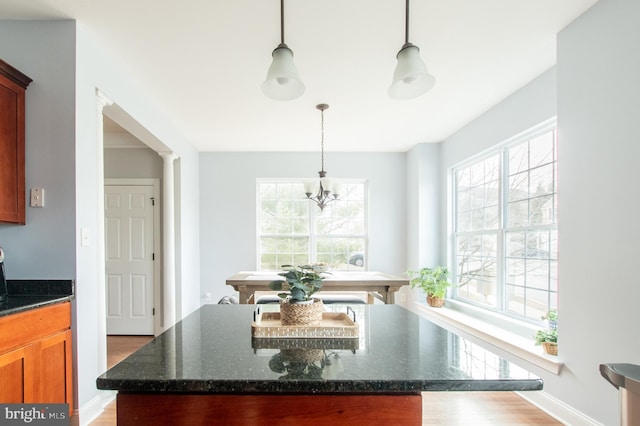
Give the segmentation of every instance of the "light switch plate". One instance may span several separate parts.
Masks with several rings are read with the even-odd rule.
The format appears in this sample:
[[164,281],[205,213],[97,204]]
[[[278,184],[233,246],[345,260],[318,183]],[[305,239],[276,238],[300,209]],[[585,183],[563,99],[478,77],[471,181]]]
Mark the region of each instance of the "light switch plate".
[[81,230],[81,246],[86,247],[88,247],[90,244],[90,240],[89,229],[84,227],[82,227]]
[[33,207],[44,207],[44,189],[42,188],[31,188],[31,197],[30,206]]

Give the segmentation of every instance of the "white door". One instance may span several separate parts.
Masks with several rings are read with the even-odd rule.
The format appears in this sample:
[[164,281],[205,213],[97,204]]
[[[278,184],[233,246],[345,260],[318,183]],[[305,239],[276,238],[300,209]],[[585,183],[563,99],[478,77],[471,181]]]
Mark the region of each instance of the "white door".
[[107,334],[138,335],[154,335],[153,278],[154,267],[153,202],[153,185],[130,186],[108,185],[105,188],[105,229]]

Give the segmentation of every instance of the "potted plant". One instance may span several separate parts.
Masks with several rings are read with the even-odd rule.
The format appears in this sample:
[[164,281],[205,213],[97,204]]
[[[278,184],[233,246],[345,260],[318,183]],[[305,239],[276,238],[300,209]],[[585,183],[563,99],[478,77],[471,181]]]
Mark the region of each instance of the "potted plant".
[[545,353],[552,355],[557,355],[558,351],[558,346],[557,339],[558,341],[557,326],[557,310],[550,310],[542,319],[546,321],[548,325],[547,329],[538,330],[534,337],[535,337],[535,344],[542,346]]
[[410,284],[412,288],[419,287],[424,291],[427,297],[427,303],[433,307],[441,307],[444,303],[444,299],[447,290],[451,285],[448,279],[449,277],[449,272],[447,268],[442,266],[437,266],[433,268],[424,267],[419,270],[408,270],[407,273],[410,278]]
[[287,373],[279,378],[282,380],[326,379],[338,377],[340,373],[344,369],[340,355],[335,352],[326,353],[324,349],[291,348],[289,349],[281,349],[279,353],[274,354],[269,361],[269,366],[271,370],[277,373]]
[[320,322],[322,318],[323,305],[321,300],[316,298],[312,298],[313,294],[317,292],[322,287],[324,278],[319,270],[311,265],[298,266],[288,265],[283,265],[283,272],[279,273],[284,279],[271,281],[268,286],[272,290],[283,291],[277,295],[281,298],[280,308],[281,320],[283,325],[314,325]]

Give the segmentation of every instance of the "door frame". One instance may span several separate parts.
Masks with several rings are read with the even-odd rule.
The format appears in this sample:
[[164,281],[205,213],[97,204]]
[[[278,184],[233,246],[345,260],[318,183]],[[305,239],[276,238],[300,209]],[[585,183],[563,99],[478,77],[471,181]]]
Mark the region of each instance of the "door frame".
[[[153,273],[153,289],[154,317],[153,321],[154,325],[154,336],[159,335],[162,331],[161,323],[162,311],[162,301],[161,297],[162,291],[162,281],[161,277],[162,273],[161,232],[162,227],[160,214],[161,210],[160,187],[160,178],[104,178],[104,186],[153,186],[154,207],[153,212],[153,248],[154,256]],[[106,267],[104,272],[106,275]],[[106,301],[106,293],[105,295],[105,303]],[[106,241],[106,235],[104,241]]]

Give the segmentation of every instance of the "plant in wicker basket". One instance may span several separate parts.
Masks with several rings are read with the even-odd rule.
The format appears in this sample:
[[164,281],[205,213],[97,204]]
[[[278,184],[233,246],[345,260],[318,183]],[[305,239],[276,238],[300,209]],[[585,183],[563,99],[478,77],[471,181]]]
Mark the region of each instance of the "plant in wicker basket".
[[550,310],[542,319],[547,321],[548,325],[547,329],[538,330],[535,336],[535,345],[541,345],[546,353],[552,355],[557,355],[558,351],[558,346],[557,321],[558,315],[556,310]]
[[282,266],[284,272],[277,274],[285,278],[282,280],[274,280],[269,283],[269,288],[276,291],[284,291],[277,295],[282,299],[280,305],[281,321],[283,325],[316,325],[321,321],[322,317],[323,305],[321,299],[313,299],[312,295],[316,293],[322,287],[324,278],[321,274],[326,272],[321,272],[312,265],[297,266],[287,265]]
[[410,278],[410,284],[412,288],[420,287],[425,292],[428,304],[433,307],[439,307],[443,306],[447,289],[452,284],[448,281],[449,273],[448,268],[441,266],[437,266],[433,268],[424,267],[419,270],[408,270],[407,273]]
[[337,378],[344,369],[340,355],[335,352],[327,352],[323,349],[290,348],[292,349],[281,349],[280,352],[273,355],[269,362],[269,366],[271,370],[277,373],[286,373],[279,378],[282,380],[294,380],[330,378]]

